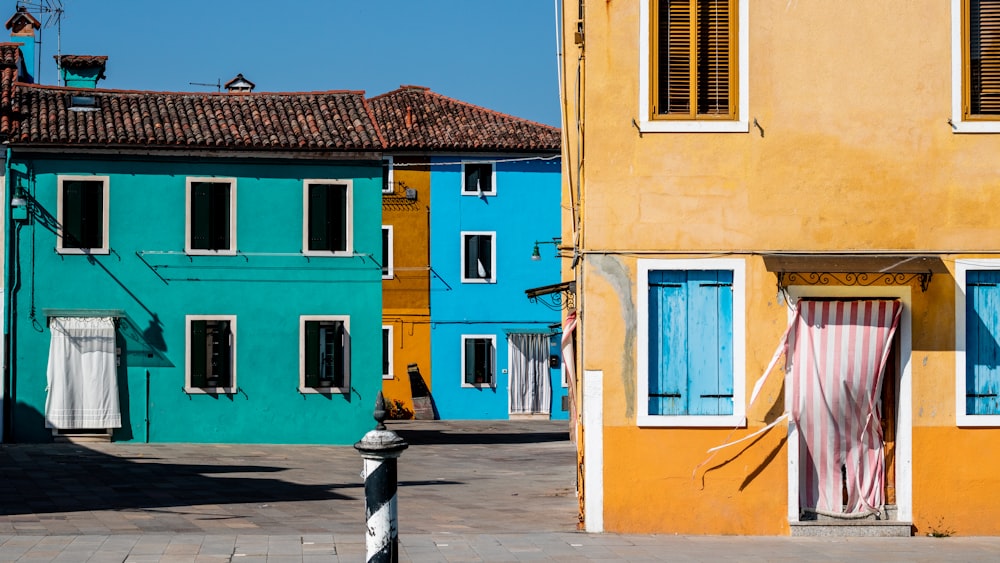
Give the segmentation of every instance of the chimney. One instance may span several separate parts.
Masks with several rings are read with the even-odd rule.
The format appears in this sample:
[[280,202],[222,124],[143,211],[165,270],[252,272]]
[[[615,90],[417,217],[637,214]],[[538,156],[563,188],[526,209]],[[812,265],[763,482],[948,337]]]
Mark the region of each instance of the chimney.
[[95,89],[100,80],[106,78],[104,73],[108,56],[62,55],[55,55],[55,59],[62,84],[68,87],[88,89]]
[[240,72],[237,76],[225,84],[227,91],[231,93],[240,92],[252,92],[255,87],[255,84],[246,79]]
[[36,51],[35,32],[42,28],[41,23],[30,14],[25,6],[19,6],[16,12],[5,24],[6,28],[11,30],[11,41],[20,44],[21,58],[21,66],[18,79],[26,83],[34,83],[36,78]]

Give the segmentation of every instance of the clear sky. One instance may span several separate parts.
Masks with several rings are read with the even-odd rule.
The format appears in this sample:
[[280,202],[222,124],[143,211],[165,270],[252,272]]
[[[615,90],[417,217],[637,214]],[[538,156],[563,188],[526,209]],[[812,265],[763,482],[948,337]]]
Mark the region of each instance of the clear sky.
[[[43,23],[41,83],[56,84],[54,61],[58,35],[62,54],[109,56],[103,88],[213,92],[218,81],[224,83],[240,73],[257,85],[257,91],[364,90],[370,97],[407,84],[426,86],[443,95],[558,127],[560,119],[558,95],[556,22],[554,0],[219,0],[62,0],[61,36],[49,14],[33,13]],[[7,0],[4,21],[15,12],[16,2]],[[46,0],[25,0],[28,5],[46,4]]]

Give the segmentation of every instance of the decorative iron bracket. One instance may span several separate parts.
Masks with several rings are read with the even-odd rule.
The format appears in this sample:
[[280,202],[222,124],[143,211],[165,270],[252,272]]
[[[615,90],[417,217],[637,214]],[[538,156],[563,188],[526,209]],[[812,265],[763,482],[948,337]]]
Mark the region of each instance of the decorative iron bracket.
[[525,291],[530,303],[539,303],[551,310],[558,311],[562,309],[566,309],[571,310],[576,308],[576,286],[575,282],[565,282],[557,284],[531,289]]
[[801,272],[776,272],[777,280],[779,290],[783,291],[790,285],[828,285],[832,282],[840,285],[869,287],[877,284],[886,285],[908,285],[918,280],[922,292],[927,292],[933,273],[929,271],[918,273],[850,273],[816,272],[805,273]]

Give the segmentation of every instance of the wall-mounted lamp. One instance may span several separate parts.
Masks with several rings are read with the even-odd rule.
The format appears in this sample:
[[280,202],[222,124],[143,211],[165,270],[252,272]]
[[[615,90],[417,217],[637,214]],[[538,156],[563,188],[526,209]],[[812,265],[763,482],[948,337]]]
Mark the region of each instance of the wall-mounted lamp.
[[[553,238],[553,241],[535,241],[531,257],[531,260],[536,261],[540,261],[541,259],[539,244],[552,244],[558,247],[561,243],[561,238]],[[555,256],[558,257],[558,254]]]
[[24,192],[21,186],[16,186],[15,191],[10,202],[11,207],[22,207],[27,205],[27,200]]

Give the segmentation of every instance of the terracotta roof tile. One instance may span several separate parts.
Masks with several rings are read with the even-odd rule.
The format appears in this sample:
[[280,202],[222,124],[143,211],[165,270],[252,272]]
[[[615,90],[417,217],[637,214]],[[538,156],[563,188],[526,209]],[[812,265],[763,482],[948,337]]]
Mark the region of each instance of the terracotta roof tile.
[[83,68],[102,67],[106,66],[108,56],[76,55],[54,55],[53,58],[64,68]]
[[[149,92],[81,89],[17,84],[13,105],[31,109],[24,114],[14,141],[20,144],[73,144],[78,146],[203,147],[231,149],[326,150],[338,151],[381,150],[382,142],[362,92],[346,91],[300,93],[226,93],[218,94]],[[72,96],[94,97],[96,108],[72,108]]]
[[560,129],[522,119],[456,100],[436,93],[425,87],[403,86],[398,89],[369,99],[373,113],[386,142],[386,149],[496,151],[535,151],[558,152],[560,148]]
[[14,85],[17,80],[21,57],[18,43],[0,43],[0,134],[9,134],[16,121],[16,116],[14,115],[13,98]]

